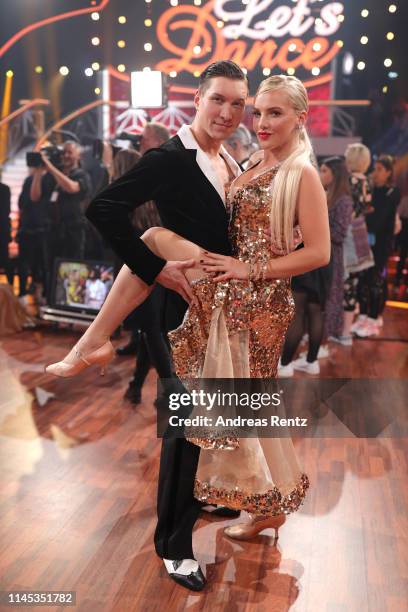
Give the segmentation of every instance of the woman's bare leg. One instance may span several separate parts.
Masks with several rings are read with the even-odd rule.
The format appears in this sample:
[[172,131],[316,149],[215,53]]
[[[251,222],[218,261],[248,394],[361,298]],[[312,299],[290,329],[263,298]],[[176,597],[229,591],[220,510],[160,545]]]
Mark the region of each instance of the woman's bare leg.
[[[83,355],[90,353],[103,345],[127,316],[149,296],[154,287],[146,284],[125,265],[123,265],[103,305],[97,316],[76,345]],[[193,243],[164,228],[151,228],[141,237],[152,252],[166,260],[185,261],[194,258],[197,262],[197,267],[186,270],[186,277],[190,282],[205,275],[198,264],[203,250]],[[70,363],[78,360],[74,348],[63,361]]]

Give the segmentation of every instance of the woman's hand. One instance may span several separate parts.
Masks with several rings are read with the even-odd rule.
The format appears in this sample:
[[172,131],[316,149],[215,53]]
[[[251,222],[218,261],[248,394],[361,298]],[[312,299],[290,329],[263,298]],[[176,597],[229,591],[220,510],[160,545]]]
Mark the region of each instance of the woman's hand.
[[208,273],[217,274],[213,278],[213,282],[225,281],[231,279],[247,280],[249,277],[249,264],[243,262],[232,257],[212,253],[205,251],[202,259],[200,259],[200,263],[204,271]]

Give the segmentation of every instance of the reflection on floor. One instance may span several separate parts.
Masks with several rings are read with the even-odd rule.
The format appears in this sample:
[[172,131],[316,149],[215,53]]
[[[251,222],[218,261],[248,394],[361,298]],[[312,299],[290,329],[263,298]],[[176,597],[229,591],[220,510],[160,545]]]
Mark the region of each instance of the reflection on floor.
[[[155,502],[160,443],[155,436],[155,372],[150,372],[141,405],[135,407],[122,398],[135,358],[116,358],[104,379],[91,369],[72,380],[52,379],[44,374],[43,365],[62,357],[78,336],[69,331],[40,329],[0,339],[0,562],[1,590],[76,590],[77,602],[75,609],[83,611],[151,611],[166,608],[171,611],[190,610],[332,612],[347,611],[393,612],[406,610],[408,561],[408,467],[406,438],[387,437],[382,430],[373,440],[355,437],[299,439],[295,444],[312,484],[305,506],[282,527],[276,547],[269,531],[250,542],[235,542],[223,536],[223,528],[233,521],[208,517],[199,518],[195,532],[195,552],[210,582],[202,594],[192,594],[168,580],[153,550],[152,539],[155,523]],[[352,347],[334,347],[329,358],[321,362],[323,377],[408,378],[408,355],[406,311],[394,309],[387,311],[382,339],[356,341]]]

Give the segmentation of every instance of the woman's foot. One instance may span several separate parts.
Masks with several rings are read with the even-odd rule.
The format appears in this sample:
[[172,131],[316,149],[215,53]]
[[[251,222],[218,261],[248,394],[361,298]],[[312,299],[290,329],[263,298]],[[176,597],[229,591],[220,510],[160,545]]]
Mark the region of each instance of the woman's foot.
[[253,538],[265,529],[271,528],[275,529],[275,542],[278,538],[278,529],[286,522],[286,515],[284,514],[273,516],[251,515],[251,520],[247,523],[233,525],[224,529],[224,533],[230,538],[240,540],[248,540]]
[[101,369],[101,375],[103,375],[108,364],[112,359],[114,355],[114,349],[109,339],[98,347],[90,345],[87,350],[86,343],[81,340],[71,350],[63,360],[49,365],[44,370],[49,374],[60,377],[71,377],[76,375],[91,365],[98,365]]

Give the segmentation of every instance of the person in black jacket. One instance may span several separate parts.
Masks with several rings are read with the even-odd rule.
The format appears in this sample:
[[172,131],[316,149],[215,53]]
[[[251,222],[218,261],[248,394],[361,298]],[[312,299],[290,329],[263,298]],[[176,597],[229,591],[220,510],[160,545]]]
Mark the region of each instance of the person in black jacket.
[[50,214],[52,225],[50,237],[53,241],[52,250],[55,256],[78,259],[83,259],[85,248],[85,219],[83,210],[85,201],[91,190],[90,176],[81,168],[81,149],[78,143],[71,141],[64,142],[61,169],[56,167],[44,154],[42,155],[44,166],[35,169],[31,186],[30,197],[33,202],[38,202],[44,197],[42,177],[45,168],[54,180],[54,190],[51,195],[50,206]]
[[49,229],[48,207],[50,198],[54,185],[54,181],[50,175],[43,172],[41,183],[42,197],[38,202],[33,202],[30,197],[31,187],[33,180],[33,169],[30,175],[25,180],[19,198],[19,206],[20,214],[17,238],[19,245],[19,260],[20,296],[24,296],[27,292],[27,278],[31,273],[32,283],[32,289],[36,285],[42,284],[44,297],[48,294],[50,275],[48,250],[47,245],[47,233]]
[[[197,113],[195,122],[200,121],[204,136],[198,143],[190,126],[183,126],[177,135],[159,148],[148,151],[133,169],[97,196],[89,205],[86,215],[95,225],[125,263],[105,303],[107,310],[113,299],[115,304],[115,321],[99,316],[81,339],[81,349],[75,348],[64,361],[64,376],[77,372],[82,353],[95,349],[96,335],[100,345],[108,340],[111,333],[135,307],[144,301],[156,282],[171,290],[166,309],[166,326],[168,330],[176,328],[181,323],[188,304],[193,300],[193,293],[185,275],[186,270],[194,266],[194,260],[180,261],[166,261],[153,253],[139,237],[129,218],[129,214],[138,206],[150,200],[155,200],[163,226],[205,249],[224,255],[231,255],[231,249],[228,237],[228,219],[225,203],[227,184],[241,172],[236,163],[220,145],[237,128],[243,117],[248,90],[247,79],[239,67],[229,60],[210,65],[201,75],[199,90],[195,98]],[[192,530],[202,505],[193,497],[193,487],[199,456],[199,448],[182,438],[170,439],[163,438],[158,489],[158,522],[155,534],[155,547],[172,579],[192,590],[202,590],[206,580],[194,558],[192,547]],[[48,366],[47,371],[53,373],[53,367]],[[89,338],[91,345],[85,346]]]
[[366,222],[375,263],[373,267],[365,271],[363,276],[360,306],[360,313],[367,315],[367,324],[358,335],[366,337],[378,335],[381,325],[380,316],[384,310],[387,293],[387,263],[392,247],[397,209],[400,201],[400,193],[393,183],[393,158],[388,155],[381,155],[375,163],[372,179],[374,184],[372,204],[374,210],[366,216]]
[[0,268],[3,268],[6,273],[9,284],[12,284],[13,280],[13,274],[10,275],[8,251],[9,242],[11,241],[11,225],[10,221],[11,199],[11,195],[10,188],[5,184],[0,182]]

